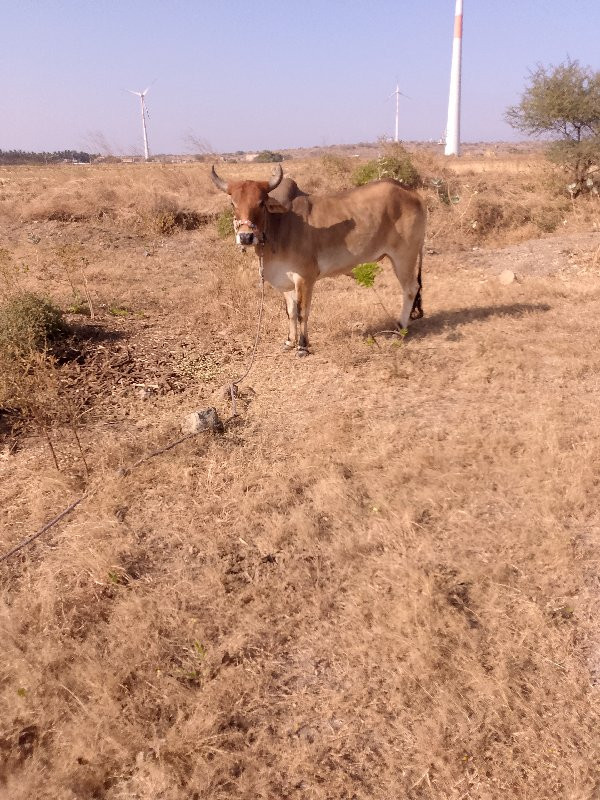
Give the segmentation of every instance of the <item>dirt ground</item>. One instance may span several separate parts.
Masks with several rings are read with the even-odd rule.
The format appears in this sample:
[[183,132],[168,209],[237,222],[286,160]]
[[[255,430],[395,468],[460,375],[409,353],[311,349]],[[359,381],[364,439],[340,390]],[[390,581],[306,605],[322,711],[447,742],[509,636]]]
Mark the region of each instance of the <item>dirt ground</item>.
[[[12,800],[181,800],[185,798],[291,800],[494,800],[501,798],[590,800],[600,796],[600,651],[598,562],[600,475],[600,234],[589,225],[503,246],[470,240],[462,247],[430,240],[423,270],[425,319],[415,322],[405,339],[387,334],[401,295],[389,266],[377,280],[377,294],[345,277],[317,284],[311,317],[312,355],[302,360],[280,350],[286,327],[281,295],[267,287],[264,325],[254,369],[240,389],[239,416],[222,434],[202,433],[128,471],[139,458],[176,440],[185,414],[214,405],[224,420],[232,411],[223,387],[247,365],[259,307],[255,258],[218,236],[213,222],[167,236],[95,220],[63,220],[1,217],[2,246],[12,251],[25,286],[49,292],[67,309],[74,289],[52,253],[64,243],[84,246],[95,319],[68,312],[77,330],[60,379],[82,413],[78,430],[89,476],[69,427],[51,431],[60,471],[56,469],[45,438],[31,426],[10,435],[6,414],[0,456],[0,555],[87,491],[87,498],[53,529],[0,566],[0,797]],[[497,277],[507,268],[517,277],[506,286]]]

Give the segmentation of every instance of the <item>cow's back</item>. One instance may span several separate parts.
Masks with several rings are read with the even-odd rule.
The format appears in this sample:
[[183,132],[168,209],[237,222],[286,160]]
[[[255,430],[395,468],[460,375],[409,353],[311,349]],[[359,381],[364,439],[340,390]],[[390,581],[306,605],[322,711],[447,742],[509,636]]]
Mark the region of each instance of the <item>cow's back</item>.
[[424,217],[425,213],[423,202],[417,194],[393,179],[382,179],[354,188],[326,195],[308,195],[304,193],[292,201],[291,209],[293,213],[307,224],[318,229],[325,229],[351,219],[357,227],[369,226],[370,221],[376,220],[377,226],[381,226],[384,221],[396,222],[402,218],[406,219],[407,223]]

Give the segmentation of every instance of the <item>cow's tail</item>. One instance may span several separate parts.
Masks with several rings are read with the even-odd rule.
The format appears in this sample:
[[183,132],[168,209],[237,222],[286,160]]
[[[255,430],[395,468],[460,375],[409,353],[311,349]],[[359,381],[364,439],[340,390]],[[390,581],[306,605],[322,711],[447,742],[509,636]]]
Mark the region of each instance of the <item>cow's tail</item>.
[[418,319],[423,317],[422,300],[422,273],[423,251],[423,247],[421,247],[419,254],[419,261],[417,278],[418,284],[418,290],[415,297],[410,315],[410,319]]

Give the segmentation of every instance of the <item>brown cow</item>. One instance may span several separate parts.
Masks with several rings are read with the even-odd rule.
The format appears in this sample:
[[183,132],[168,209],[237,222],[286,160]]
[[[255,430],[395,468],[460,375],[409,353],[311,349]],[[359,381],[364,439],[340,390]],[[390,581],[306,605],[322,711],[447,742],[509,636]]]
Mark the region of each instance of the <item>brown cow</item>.
[[398,182],[388,179],[373,182],[357,188],[323,196],[307,195],[299,190],[294,182],[286,178],[281,192],[271,195],[283,181],[283,172],[280,165],[270,181],[226,181],[218,176],[213,165],[211,176],[216,186],[230,195],[233,204],[236,241],[241,246],[255,246],[257,254],[263,257],[264,279],[284,293],[289,323],[288,337],[284,344],[288,350],[296,346],[298,356],[308,355],[308,335],[307,326],[314,283],[321,278],[350,273],[359,264],[389,257],[403,290],[403,304],[400,315],[400,325],[406,329],[409,320],[423,316],[421,304],[421,267],[426,218],[425,206],[416,194],[403,188]]

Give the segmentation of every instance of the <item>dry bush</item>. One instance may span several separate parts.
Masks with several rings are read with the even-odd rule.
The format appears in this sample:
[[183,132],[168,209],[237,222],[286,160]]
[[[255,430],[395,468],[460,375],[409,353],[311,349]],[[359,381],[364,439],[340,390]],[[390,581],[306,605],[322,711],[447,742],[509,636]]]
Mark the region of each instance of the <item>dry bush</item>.
[[14,294],[0,306],[0,349],[8,354],[17,354],[27,353],[33,350],[41,351],[47,348],[50,342],[64,331],[64,324],[61,311],[50,301],[28,292]]
[[459,175],[443,158],[417,152],[415,160],[423,177],[423,191],[430,211],[429,237],[432,244],[439,245],[464,246],[488,243],[494,245],[509,244],[552,232],[565,225],[570,218],[575,229],[578,225],[571,212],[572,206],[562,192],[557,191],[557,175],[541,162],[536,162],[528,169],[512,175],[505,172],[495,163],[487,170],[462,171]]
[[349,158],[332,154],[326,154],[321,157],[320,161],[323,173],[325,175],[331,190],[336,190],[349,188],[352,184],[351,176],[352,172],[352,166]]

